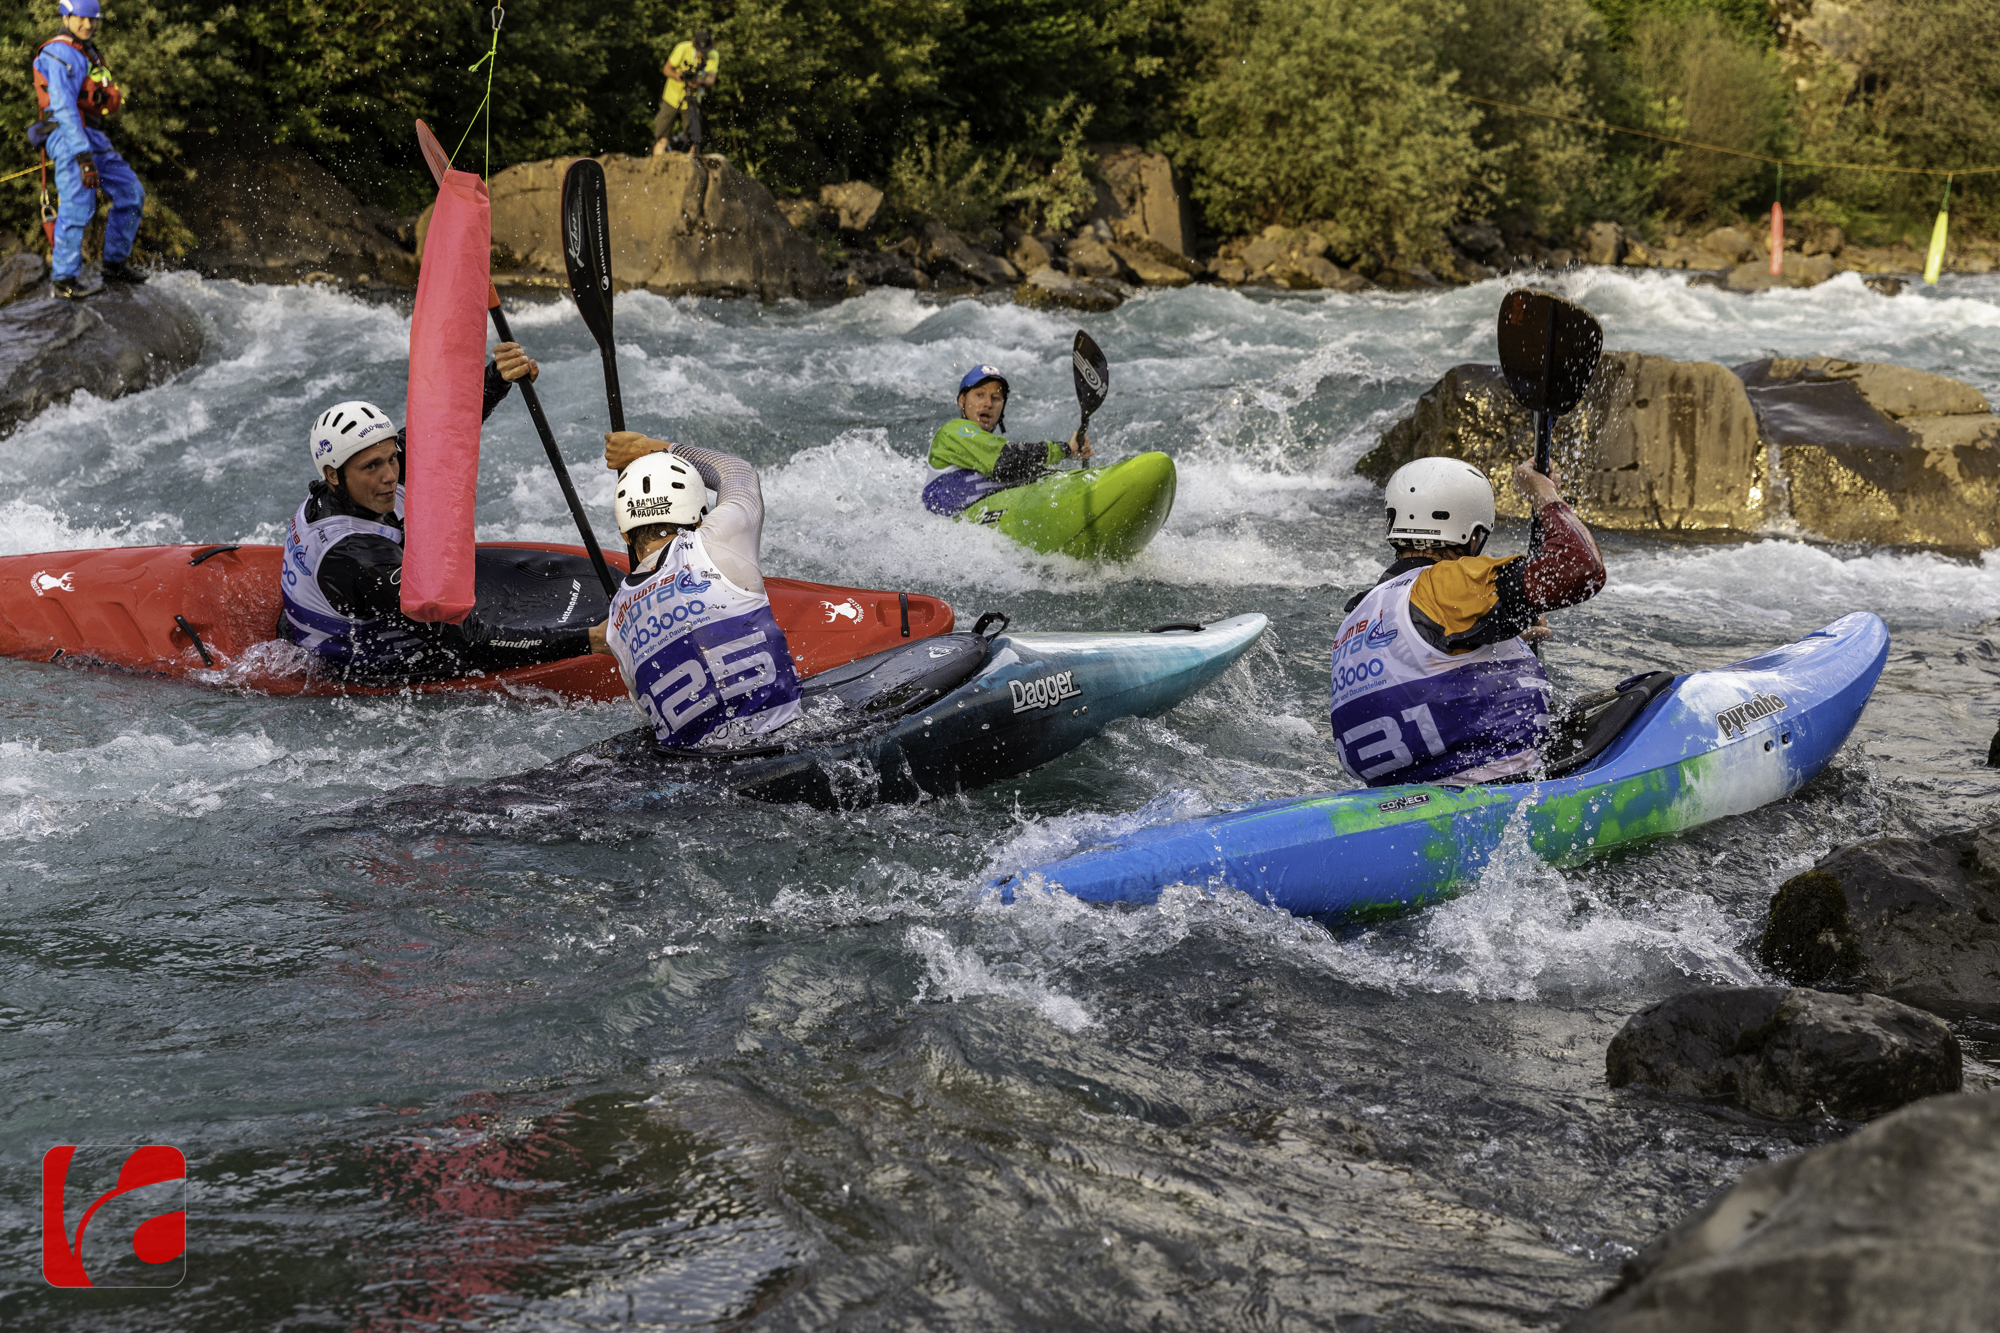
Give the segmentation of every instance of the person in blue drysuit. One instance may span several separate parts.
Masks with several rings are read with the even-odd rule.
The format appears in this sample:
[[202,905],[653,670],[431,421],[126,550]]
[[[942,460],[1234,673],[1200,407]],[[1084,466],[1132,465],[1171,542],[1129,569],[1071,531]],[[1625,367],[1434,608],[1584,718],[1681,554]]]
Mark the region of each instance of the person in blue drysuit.
[[95,213],[97,191],[102,190],[112,202],[104,239],[102,270],[105,279],[141,284],[147,276],[128,262],[141,217],[145,192],[134,172],[112,146],[103,129],[107,119],[117,113],[122,97],[92,38],[103,20],[100,0],[58,0],[63,30],[43,44],[31,65],[41,117],[30,130],[30,140],[37,143],[52,165],[60,202],[51,239],[53,291],[62,298],[81,299],[103,290],[82,277],[82,239]]

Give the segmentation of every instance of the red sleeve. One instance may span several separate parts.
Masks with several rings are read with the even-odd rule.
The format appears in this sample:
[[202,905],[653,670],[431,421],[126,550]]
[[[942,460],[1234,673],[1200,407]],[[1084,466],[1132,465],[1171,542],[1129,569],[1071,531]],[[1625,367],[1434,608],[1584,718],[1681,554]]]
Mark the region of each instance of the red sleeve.
[[1545,505],[1537,514],[1542,540],[1522,571],[1522,584],[1528,606],[1537,613],[1581,604],[1603,588],[1607,577],[1598,547],[1583,523],[1566,504],[1559,501]]

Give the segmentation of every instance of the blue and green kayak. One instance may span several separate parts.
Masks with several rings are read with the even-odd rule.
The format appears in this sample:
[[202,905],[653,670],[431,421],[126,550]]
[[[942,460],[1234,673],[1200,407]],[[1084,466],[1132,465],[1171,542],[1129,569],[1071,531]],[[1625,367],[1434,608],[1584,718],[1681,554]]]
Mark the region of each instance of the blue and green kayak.
[[1477,879],[1516,817],[1537,857],[1556,865],[1573,863],[1606,849],[1680,832],[1786,798],[1818,774],[1842,746],[1859,719],[1886,661],[1889,639],[1882,620],[1857,612],[1793,643],[1728,666],[1658,680],[1661,687],[1602,751],[1560,778],[1475,786],[1420,784],[1364,788],[1268,802],[1213,816],[1147,829],[1067,859],[1017,870],[988,882],[1005,896],[1035,885],[1094,901],[1147,903],[1169,885],[1235,889],[1269,905],[1301,914],[1350,919],[1392,914],[1451,896]]

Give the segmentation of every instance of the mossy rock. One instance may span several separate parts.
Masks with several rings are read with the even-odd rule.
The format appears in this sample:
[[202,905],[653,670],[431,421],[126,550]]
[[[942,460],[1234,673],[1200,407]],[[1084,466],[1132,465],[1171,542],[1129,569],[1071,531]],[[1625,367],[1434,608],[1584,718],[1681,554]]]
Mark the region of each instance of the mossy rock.
[[1782,885],[1772,899],[1769,918],[1757,946],[1757,957],[1762,965],[1794,984],[1808,986],[1850,981],[1864,971],[1864,963],[1849,913],[1846,895],[1837,877],[1817,869],[1797,875]]

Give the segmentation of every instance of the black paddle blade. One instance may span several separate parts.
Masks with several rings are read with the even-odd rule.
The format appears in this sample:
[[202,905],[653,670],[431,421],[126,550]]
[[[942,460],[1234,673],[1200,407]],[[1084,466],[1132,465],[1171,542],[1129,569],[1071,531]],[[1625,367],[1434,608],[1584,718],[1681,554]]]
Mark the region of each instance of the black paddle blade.
[[1602,347],[1602,328],[1584,308],[1544,292],[1522,289],[1508,293],[1499,308],[1498,337],[1502,371],[1514,396],[1527,410],[1559,416],[1572,410],[1580,401],[1595,374]]
[[1098,346],[1088,334],[1079,329],[1073,343],[1072,362],[1076,396],[1086,419],[1101,406],[1108,392],[1110,375],[1107,361]]
[[612,287],[609,255],[607,190],[602,166],[593,159],[584,158],[571,163],[564,176],[561,203],[565,265],[571,293],[584,322],[601,349],[612,347]]

